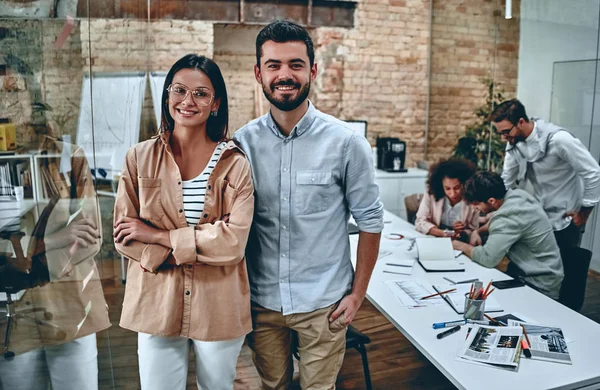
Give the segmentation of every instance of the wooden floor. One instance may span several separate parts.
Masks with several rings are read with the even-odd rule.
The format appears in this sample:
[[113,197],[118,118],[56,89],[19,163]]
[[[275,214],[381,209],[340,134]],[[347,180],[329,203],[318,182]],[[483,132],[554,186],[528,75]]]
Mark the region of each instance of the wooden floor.
[[[355,327],[367,334],[372,340],[367,349],[373,389],[429,389],[438,390],[455,388],[394,326],[366,300],[353,323]],[[101,389],[139,389],[136,345],[137,341],[136,334],[118,327],[118,322],[124,290],[121,282],[106,282],[105,293],[110,309],[112,327],[98,335],[99,361],[99,380]],[[363,369],[359,353],[354,350],[348,350],[337,383],[337,389],[364,389]],[[258,389],[260,382],[256,371],[252,363],[249,349],[245,344],[238,361],[235,390]],[[583,314],[596,322],[600,322],[600,273],[590,272]],[[196,389],[194,378],[194,363],[191,359],[188,380],[188,389]]]

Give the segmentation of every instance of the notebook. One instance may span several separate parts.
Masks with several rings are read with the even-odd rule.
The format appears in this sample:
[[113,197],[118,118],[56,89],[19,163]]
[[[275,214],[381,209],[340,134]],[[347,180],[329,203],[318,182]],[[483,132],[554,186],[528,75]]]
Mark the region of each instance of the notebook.
[[451,240],[450,238],[432,237],[420,237],[416,239],[418,251],[418,261],[425,271],[430,272],[458,272],[465,271],[465,266],[455,259],[455,256]]
[[[454,310],[458,314],[464,314],[465,294],[468,294],[471,286],[471,284],[466,284],[452,285],[448,284],[446,285],[433,285],[433,288],[438,292],[446,291],[453,288],[457,288],[455,291],[442,295],[442,297]],[[485,307],[485,313],[502,312],[502,308],[491,294],[486,300]]]

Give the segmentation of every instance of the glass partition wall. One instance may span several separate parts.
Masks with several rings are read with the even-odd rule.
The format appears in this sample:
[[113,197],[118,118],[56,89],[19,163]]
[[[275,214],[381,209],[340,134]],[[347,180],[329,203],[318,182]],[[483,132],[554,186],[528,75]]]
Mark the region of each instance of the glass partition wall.
[[[399,2],[384,9],[370,2],[321,2],[309,13],[304,11],[309,2],[241,1],[210,2],[108,1],[7,1],[0,3],[0,137],[15,128],[17,150],[4,151],[0,141],[0,306],[21,314],[11,330],[5,357],[0,356],[0,389],[66,389],[64,383],[80,383],[79,389],[139,388],[136,333],[118,327],[128,264],[114,249],[112,219],[116,187],[127,148],[156,134],[164,75],[178,58],[192,51],[216,59],[225,77],[230,98],[230,133],[269,108],[254,79],[254,40],[262,25],[281,16],[310,25],[320,72],[310,95],[317,108],[343,119],[368,122],[368,137],[373,147],[377,136],[395,136],[407,141],[407,166],[449,157],[468,128],[477,128],[489,138],[489,129],[477,113],[489,108],[489,97],[520,98],[530,114],[566,127],[585,144],[596,158],[600,157],[600,134],[598,130],[598,19],[600,0],[575,0],[566,9],[562,0],[511,0],[511,14],[506,14],[506,1],[465,1]],[[259,388],[246,347],[240,359],[242,377],[238,388]],[[595,251],[600,239],[595,213],[588,225],[582,244]],[[189,360],[188,388],[195,388],[193,359]],[[23,200],[15,204],[16,187],[23,187]],[[600,270],[600,261],[595,254],[592,267]],[[478,156],[488,168],[488,154]],[[0,323],[0,335],[4,335],[8,324]]]

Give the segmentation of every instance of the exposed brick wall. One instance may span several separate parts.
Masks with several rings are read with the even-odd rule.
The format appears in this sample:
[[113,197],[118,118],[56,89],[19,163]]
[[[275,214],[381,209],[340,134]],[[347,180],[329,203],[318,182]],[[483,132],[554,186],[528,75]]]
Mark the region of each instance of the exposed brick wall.
[[[219,66],[223,74],[225,80],[228,93],[229,105],[229,134],[231,135],[238,129],[255,117],[255,97],[257,84],[254,77],[253,66],[256,56],[247,54],[239,55],[223,53],[224,54],[215,53],[214,60]],[[259,97],[262,97],[262,91],[260,91]],[[264,106],[269,107],[266,103]]]
[[[10,118],[17,126],[17,144],[29,148],[36,148],[41,139],[41,134],[47,134],[46,119],[51,119],[54,123],[53,131],[56,135],[75,134],[81,87],[80,83],[73,83],[73,80],[81,80],[82,59],[78,28],[74,27],[74,34],[58,49],[54,44],[64,22],[55,20],[34,21],[18,20],[0,20],[0,29],[4,32],[0,41],[0,63],[8,65],[12,74],[20,80],[16,89],[6,88],[6,84],[0,85],[0,106],[1,116]],[[51,110],[34,110],[31,105],[36,102],[45,102]]]
[[42,76],[42,85],[46,102],[54,109],[47,113],[47,118],[52,120],[56,126],[58,135],[70,135],[74,141],[76,136],[82,85],[84,60],[81,49],[81,38],[79,26],[74,27],[69,37],[60,47],[56,47],[55,43],[64,26],[64,21],[59,20],[55,21],[44,21],[43,26],[44,68]]
[[364,0],[359,3],[355,18],[355,28],[348,31],[344,40],[345,46],[341,119],[360,119],[368,121],[368,137],[373,145],[377,136],[396,136],[407,141],[408,163],[421,159],[423,154],[427,84],[427,65],[429,26],[429,2],[424,0]]
[[[95,19],[90,22],[82,20],[61,49],[51,46],[62,26],[61,22],[8,21],[9,29],[29,31],[26,40],[11,42],[39,68],[31,83],[38,83],[47,100],[56,109],[50,114],[66,120],[62,132],[74,133],[81,90],[80,79],[91,66],[94,72],[165,71],[182,55],[193,52],[213,57],[220,66],[227,83],[230,101],[230,134],[256,116],[255,103],[259,98],[265,111],[268,107],[260,89],[256,89],[252,67],[254,63],[254,39],[260,27],[223,25],[194,21],[165,21],[155,22]],[[397,136],[407,141],[409,166],[424,157],[428,83],[427,75],[429,43],[429,0],[362,0],[358,4],[355,16],[355,29],[319,28],[311,31],[314,40],[319,73],[310,96],[319,109],[341,118],[368,121],[368,138],[373,145],[377,136]],[[474,117],[473,110],[484,102],[485,87],[479,80],[492,76],[494,53],[497,48],[495,76],[508,97],[516,92],[519,26],[517,20],[519,4],[513,1],[514,18],[507,21],[493,13],[501,8],[496,0],[435,0],[433,4],[432,69],[428,161],[448,156],[457,139]],[[156,131],[152,101],[148,87],[143,107],[140,139],[145,139]],[[27,132],[20,131],[23,142],[34,142]],[[495,46],[495,24],[498,24],[498,45]],[[0,101],[6,106],[7,96],[1,96]]]
[[[474,110],[485,102],[487,87],[481,80],[494,77],[494,57],[496,49],[495,81],[498,86],[509,97],[516,95],[519,42],[518,1],[513,1],[513,19],[505,20],[502,12],[499,16],[494,16],[494,11],[499,9],[497,0],[446,0],[434,2],[432,53],[432,77],[428,150],[428,160],[433,161],[447,157],[451,152],[457,140],[464,132],[466,126],[472,124],[475,120]],[[496,24],[498,31],[496,39]]]

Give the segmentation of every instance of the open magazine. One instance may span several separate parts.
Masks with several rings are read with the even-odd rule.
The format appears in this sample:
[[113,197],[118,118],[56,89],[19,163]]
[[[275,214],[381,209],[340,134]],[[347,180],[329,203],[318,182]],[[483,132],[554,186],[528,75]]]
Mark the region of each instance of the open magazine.
[[514,371],[518,370],[521,350],[521,340],[523,336],[522,327],[497,327],[478,325],[474,325],[467,335],[466,341],[459,351],[458,358],[473,362],[480,363]]
[[532,359],[542,360],[567,364],[572,364],[566,341],[561,328],[539,325],[530,324],[513,320],[509,320],[509,326],[518,326],[523,325],[527,334],[527,336],[531,344],[530,349]]

